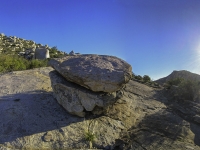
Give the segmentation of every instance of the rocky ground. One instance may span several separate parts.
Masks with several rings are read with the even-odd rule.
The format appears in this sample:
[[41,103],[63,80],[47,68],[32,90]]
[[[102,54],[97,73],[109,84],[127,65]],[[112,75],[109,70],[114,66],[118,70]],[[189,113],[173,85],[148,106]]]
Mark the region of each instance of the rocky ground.
[[0,75],[0,129],[0,150],[25,149],[29,150],[34,149],[83,149],[89,147],[89,143],[85,138],[85,133],[89,131],[96,134],[93,144],[94,147],[100,149],[122,149],[145,150],[165,149],[196,150],[200,150],[200,104],[187,101],[183,102],[172,101],[168,95],[168,91],[162,88],[152,88],[134,81],[130,81],[124,88],[119,91],[121,95],[115,104],[105,108],[104,115],[97,116],[88,113],[85,118],[76,117],[66,112],[57,102],[53,96],[49,74],[53,69],[49,67],[37,69],[13,72]]

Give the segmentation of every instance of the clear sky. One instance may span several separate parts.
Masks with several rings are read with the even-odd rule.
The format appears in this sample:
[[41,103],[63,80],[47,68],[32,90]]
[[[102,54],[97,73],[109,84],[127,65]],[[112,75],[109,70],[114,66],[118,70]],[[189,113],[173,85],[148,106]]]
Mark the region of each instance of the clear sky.
[[47,44],[52,47],[55,46],[60,50],[68,53],[72,50],[85,54],[98,54],[113,55],[123,59],[133,66],[133,73],[141,75],[148,75],[154,80],[168,75],[174,70],[186,70],[200,74],[200,0],[1,0],[0,5],[0,32],[8,36],[15,36],[29,40],[35,41],[36,43]]

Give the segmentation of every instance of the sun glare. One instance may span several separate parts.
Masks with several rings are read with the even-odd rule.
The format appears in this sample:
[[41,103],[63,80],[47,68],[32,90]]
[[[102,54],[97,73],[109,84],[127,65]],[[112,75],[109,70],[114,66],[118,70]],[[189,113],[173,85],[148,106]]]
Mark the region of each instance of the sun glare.
[[200,74],[200,42],[197,47],[195,48],[197,49],[194,49],[191,59],[191,61],[187,63],[190,65],[188,66],[191,71],[195,73]]

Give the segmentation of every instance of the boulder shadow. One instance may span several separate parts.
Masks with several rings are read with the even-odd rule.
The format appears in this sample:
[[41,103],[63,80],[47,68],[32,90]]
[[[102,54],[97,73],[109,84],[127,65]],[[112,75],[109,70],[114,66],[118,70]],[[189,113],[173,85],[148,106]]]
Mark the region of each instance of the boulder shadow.
[[187,100],[179,100],[170,93],[169,90],[164,90],[160,92],[164,93],[162,94],[165,95],[167,97],[168,101],[165,102],[165,103],[171,111],[173,111],[177,116],[181,117],[181,118],[189,123],[190,130],[195,134],[194,141],[195,144],[199,146],[200,146],[200,123],[194,119],[195,114],[196,115],[200,115],[200,103],[199,101]]
[[40,90],[36,91],[31,91],[23,93],[19,93],[0,97],[0,115],[1,113],[0,122],[0,144],[3,144],[5,142],[10,142],[15,140],[18,138],[35,134],[49,131],[58,129],[59,131],[63,127],[65,127],[73,123],[80,122],[84,120],[84,118],[77,117],[67,113],[65,109],[60,105],[59,105],[54,97],[52,92],[48,92]]
[[185,122],[182,118],[171,112],[163,110],[152,115],[147,116],[139,123],[138,127],[134,127],[123,133],[120,140],[116,141],[115,145],[116,149],[118,148],[119,150],[124,149],[146,149],[144,150],[151,149],[186,149],[187,146],[194,147],[198,147],[199,145],[195,140],[197,138],[197,134],[199,134],[197,127],[193,124]]
[[[179,138],[180,133],[181,134],[185,136],[187,136],[186,128],[189,132],[190,129],[191,133],[189,134],[194,134],[194,138],[193,140],[194,144],[200,146],[200,123],[195,121],[194,118],[194,117],[196,114],[200,114],[200,103],[198,102],[194,102],[190,100],[177,100],[177,99],[173,97],[172,93],[169,90],[163,89],[155,93],[156,100],[163,103],[167,106],[167,111],[173,114],[174,116],[174,118],[180,118],[175,120],[179,120],[181,119],[181,121],[174,124],[174,125],[179,126],[180,129],[179,130],[182,130],[182,134],[181,131],[179,134],[177,133],[177,137]],[[172,124],[174,123],[171,119],[167,121]],[[165,97],[164,100],[163,98],[162,100],[163,96]],[[173,138],[177,139],[176,136]],[[178,132],[178,129],[175,131]],[[182,139],[178,139],[180,140],[182,140]],[[160,98],[161,96],[162,98]]]
[[[188,106],[184,108],[185,111],[180,112],[179,106],[183,109],[183,106],[177,103],[170,100],[165,90],[160,89],[155,91],[154,94],[147,97],[143,97],[143,102],[151,106],[153,103],[147,101],[157,101],[166,105],[162,109],[158,108],[152,109],[154,107],[148,107],[144,108],[149,110],[145,112],[153,112],[155,113],[146,114],[144,118],[138,122],[138,125],[131,128],[128,131],[122,132],[121,139],[117,139],[114,147],[120,149],[187,149],[187,147],[194,147],[200,150],[200,124],[193,121],[193,118],[187,110],[189,105],[185,105]],[[136,91],[134,94],[138,97],[142,95],[142,94]],[[190,111],[192,109],[188,109]]]

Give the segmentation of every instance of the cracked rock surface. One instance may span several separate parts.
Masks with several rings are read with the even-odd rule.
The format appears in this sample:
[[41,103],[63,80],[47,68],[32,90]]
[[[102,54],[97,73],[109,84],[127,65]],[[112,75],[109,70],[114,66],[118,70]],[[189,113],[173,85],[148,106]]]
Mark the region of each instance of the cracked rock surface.
[[99,115],[90,113],[86,113],[85,118],[78,117],[70,114],[60,105],[57,102],[53,96],[49,74],[53,69],[49,67],[37,69],[13,72],[0,75],[0,137],[0,150],[33,149],[46,149],[50,150],[59,149],[83,149],[89,148],[89,142],[84,138],[84,133],[90,131],[96,135],[92,145],[98,149],[122,149],[143,150],[168,149],[200,150],[200,125],[199,121],[200,111],[200,104],[188,102],[182,103],[169,101],[165,90],[152,88],[131,80],[119,92],[115,103],[106,107],[102,110],[103,114]]
[[97,111],[98,110],[94,108],[98,108],[101,110],[96,113],[101,114],[102,109],[107,106],[115,103],[116,99],[117,99],[116,92],[111,93],[99,92],[94,92],[79,85],[68,81],[64,78],[56,71],[51,71],[50,73],[51,85],[53,89],[54,93],[54,97],[57,99],[58,103],[64,107],[69,113],[76,115],[80,117],[84,117],[85,115],[85,111],[91,111],[95,110]]
[[106,92],[110,93],[114,92],[118,90],[130,80],[132,76],[132,67],[128,63],[121,59],[114,56],[101,55],[89,54],[83,54],[85,55],[65,56],[67,57],[53,59],[49,61],[49,65],[50,65],[69,81],[76,83],[95,92]]

